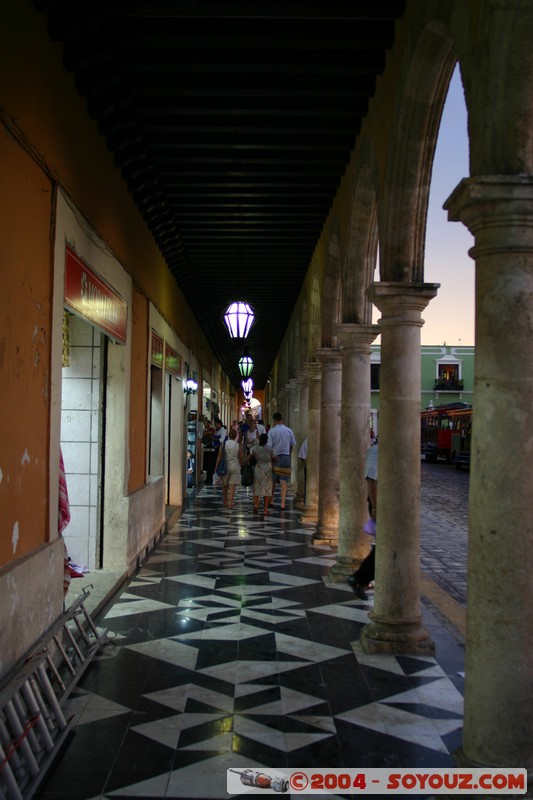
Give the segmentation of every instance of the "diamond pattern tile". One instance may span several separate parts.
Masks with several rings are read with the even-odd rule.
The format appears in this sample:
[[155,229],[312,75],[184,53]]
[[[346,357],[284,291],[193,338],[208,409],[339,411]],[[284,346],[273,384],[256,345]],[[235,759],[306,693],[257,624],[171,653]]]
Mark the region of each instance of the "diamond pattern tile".
[[[356,598],[348,585],[329,580],[329,569],[335,561],[334,548],[312,545],[313,526],[302,526],[296,512],[280,515],[276,507],[267,519],[253,518],[249,495],[238,487],[234,514],[221,513],[219,489],[204,489],[139,572],[123,588],[100,623],[110,628],[111,642],[101,651],[69,700],[69,706],[78,716],[77,732],[36,796],[51,800],[64,795],[65,787],[82,768],[84,749],[76,746],[76,736],[93,736],[96,741],[113,729],[118,741],[101,798],[225,798],[227,768],[286,768],[297,761],[299,766],[403,766],[455,764],[447,743],[461,730],[463,701],[457,669],[457,643],[450,637],[447,645],[455,671],[448,672],[446,650],[437,657],[368,656],[361,649],[358,637],[372,607],[373,593],[365,603]],[[92,798],[80,782],[75,797]],[[126,772],[124,763],[136,765]]]

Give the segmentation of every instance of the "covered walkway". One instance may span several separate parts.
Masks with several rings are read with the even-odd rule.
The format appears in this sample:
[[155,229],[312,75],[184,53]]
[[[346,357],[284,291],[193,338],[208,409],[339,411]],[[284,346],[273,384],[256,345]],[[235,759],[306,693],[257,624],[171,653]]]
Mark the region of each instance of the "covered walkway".
[[40,798],[158,797],[225,798],[227,768],[280,769],[298,767],[455,767],[453,752],[461,743],[463,696],[463,647],[440,617],[424,606],[424,622],[436,646],[437,657],[364,655],[358,641],[373,600],[359,601],[345,582],[332,584],[329,575],[337,552],[326,545],[313,544],[314,526],[302,526],[297,510],[280,511],[278,502],[269,517],[253,515],[247,489],[239,489],[235,512],[222,508],[220,490],[204,487],[135,577],[126,583],[97,621],[109,629],[111,638],[68,703],[79,717],[73,738],[41,787]]

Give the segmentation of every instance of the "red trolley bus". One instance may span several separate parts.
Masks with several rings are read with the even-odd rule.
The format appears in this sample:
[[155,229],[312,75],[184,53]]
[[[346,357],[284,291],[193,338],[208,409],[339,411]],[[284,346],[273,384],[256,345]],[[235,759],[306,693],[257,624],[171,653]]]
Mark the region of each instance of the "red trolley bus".
[[472,422],[472,406],[465,403],[458,402],[421,411],[421,452],[425,457],[426,461],[436,462],[438,458],[454,463],[457,469],[470,465],[471,430]]

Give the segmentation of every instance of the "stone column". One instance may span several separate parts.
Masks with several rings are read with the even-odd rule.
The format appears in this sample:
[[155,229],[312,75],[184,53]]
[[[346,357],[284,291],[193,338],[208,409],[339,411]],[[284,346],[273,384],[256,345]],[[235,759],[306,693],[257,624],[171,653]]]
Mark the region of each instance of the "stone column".
[[475,237],[475,246],[469,251],[476,263],[476,343],[474,389],[474,416],[469,501],[469,537],[465,707],[462,763],[494,766],[525,767],[533,771],[533,468],[533,184],[530,176],[478,177],[462,181],[445,204],[451,219],[464,222]]
[[380,409],[375,600],[370,622],[361,633],[362,648],[368,653],[411,654],[434,654],[434,644],[421,623],[420,598],[420,399],[421,390],[420,331],[423,322],[420,314],[437,292],[438,284],[410,284],[382,282],[369,287],[368,295],[383,314],[379,322],[381,334]]
[[301,517],[302,523],[316,523],[318,518],[319,470],[320,436],[320,404],[321,368],[319,362],[307,362],[304,367],[307,376],[308,390],[308,447],[307,470],[307,487],[305,509]]
[[362,530],[368,515],[366,482],[364,478],[364,465],[366,453],[370,443],[370,368],[371,344],[379,333],[379,325],[345,324],[335,324],[334,330],[342,347],[342,387],[340,439],[340,475],[338,543],[337,560],[330,573],[332,580],[339,581],[344,580],[352,573],[368,554],[370,545],[369,538]]
[[313,540],[326,544],[336,544],[338,540],[340,459],[340,425],[342,362],[341,351],[334,348],[322,348],[317,351],[317,357],[321,365],[320,432],[318,515],[317,529]]
[[299,429],[299,402],[300,396],[298,379],[294,378],[289,380],[288,391],[288,422],[286,423],[292,430],[295,436],[297,444],[291,451],[291,474],[290,491],[296,493],[298,469],[298,451],[302,441]]
[[[299,423],[298,428],[300,434],[297,436],[298,452],[303,442],[308,436],[308,399],[309,395],[307,375],[303,370],[299,375],[298,379],[299,391]],[[294,506],[303,511],[305,507],[305,480],[304,465],[298,457],[297,460],[297,479],[296,494],[294,502]]]
[[271,396],[271,397],[268,403],[266,411],[263,418],[266,426],[268,424],[272,425],[272,417],[273,413],[277,410],[277,400],[276,396]]
[[[283,421],[287,423],[287,404],[288,390],[287,386],[286,386],[278,390],[276,397],[276,407],[273,407],[272,414],[279,411],[282,415]],[[271,419],[270,422],[272,426],[272,419]]]

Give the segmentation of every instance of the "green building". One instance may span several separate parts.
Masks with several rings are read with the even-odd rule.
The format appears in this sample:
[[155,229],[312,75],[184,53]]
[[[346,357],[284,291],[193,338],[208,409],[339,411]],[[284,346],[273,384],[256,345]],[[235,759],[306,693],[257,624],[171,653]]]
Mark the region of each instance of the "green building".
[[[472,404],[473,394],[475,346],[450,346],[443,344],[442,346],[434,345],[421,345],[421,388],[420,409],[424,409],[456,402]],[[378,344],[371,347],[371,406],[373,430],[377,435],[380,401],[380,381],[381,349]]]

